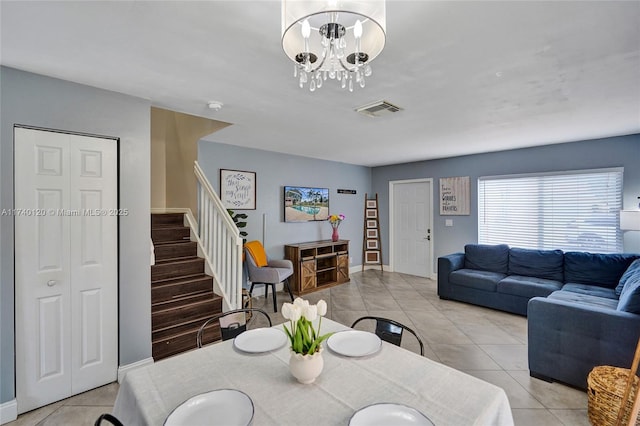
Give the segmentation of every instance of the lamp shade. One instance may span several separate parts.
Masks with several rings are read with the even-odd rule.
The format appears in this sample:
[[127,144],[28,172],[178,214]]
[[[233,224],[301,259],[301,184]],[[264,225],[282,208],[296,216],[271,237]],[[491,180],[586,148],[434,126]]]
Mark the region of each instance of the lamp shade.
[[330,65],[330,61],[323,61],[322,54],[324,48],[322,44],[323,38],[318,29],[325,24],[333,11],[338,21],[346,30],[344,36],[347,46],[347,54],[352,53],[356,45],[356,38],[353,34],[359,35],[360,51],[366,53],[370,62],[382,51],[385,43],[386,19],[385,0],[367,0],[353,1],[335,0],[331,1],[295,0],[283,0],[282,5],[282,45],[285,52],[290,59],[295,62],[298,54],[305,51],[305,40],[303,36],[302,25],[310,25],[310,34],[307,38],[307,47],[309,52],[315,55],[318,59],[313,68],[323,70]]
[[636,231],[640,231],[640,210],[621,210],[620,213],[620,229],[624,231],[634,230]]

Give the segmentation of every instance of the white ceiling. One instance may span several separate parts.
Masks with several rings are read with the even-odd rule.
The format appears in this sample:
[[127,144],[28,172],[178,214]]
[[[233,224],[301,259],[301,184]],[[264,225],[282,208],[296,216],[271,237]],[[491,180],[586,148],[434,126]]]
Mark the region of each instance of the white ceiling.
[[[640,1],[387,1],[387,44],[381,55],[372,62],[373,72],[364,89],[356,88],[352,94],[328,83],[314,93],[299,88],[293,76],[293,66],[280,47],[280,1],[10,1],[1,0],[1,61],[3,65],[145,98],[156,106],[235,124],[207,137],[212,141],[367,166],[374,166],[634,133],[640,133]],[[405,110],[379,119],[362,116],[353,111],[355,107],[384,98]],[[224,108],[216,113],[206,107],[211,99],[224,103]]]

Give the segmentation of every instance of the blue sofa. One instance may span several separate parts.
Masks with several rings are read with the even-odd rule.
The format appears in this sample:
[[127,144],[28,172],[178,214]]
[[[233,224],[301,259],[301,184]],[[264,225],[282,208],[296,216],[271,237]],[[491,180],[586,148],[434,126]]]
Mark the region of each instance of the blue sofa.
[[464,253],[456,253],[438,258],[438,293],[441,298],[462,301],[527,316],[527,304],[530,299],[538,296],[545,297],[564,286],[564,253],[560,250],[536,250],[517,248],[511,248],[507,245],[491,245],[467,244]]
[[563,252],[559,250],[530,250],[498,245],[493,246],[469,244],[464,252],[438,258],[438,292],[441,298],[464,301],[528,316],[528,344],[529,368],[531,376],[550,381],[558,381],[582,389],[587,388],[586,377],[593,367],[599,365],[630,366],[640,334],[640,254],[595,254],[583,252]]

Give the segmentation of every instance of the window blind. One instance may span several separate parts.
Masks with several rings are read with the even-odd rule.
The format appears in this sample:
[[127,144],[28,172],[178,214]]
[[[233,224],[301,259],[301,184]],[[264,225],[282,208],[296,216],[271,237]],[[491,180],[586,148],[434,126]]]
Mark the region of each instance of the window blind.
[[514,247],[541,249],[559,249],[609,253],[622,251],[622,234],[619,228],[619,212],[622,206],[622,190],[623,168],[615,168],[561,173],[487,177],[481,177],[478,181],[479,244],[507,244]]

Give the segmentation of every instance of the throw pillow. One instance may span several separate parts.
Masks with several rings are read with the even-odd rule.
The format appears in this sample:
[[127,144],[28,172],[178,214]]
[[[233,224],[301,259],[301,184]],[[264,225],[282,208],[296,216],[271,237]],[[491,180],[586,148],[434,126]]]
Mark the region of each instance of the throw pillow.
[[509,246],[505,244],[495,245],[467,244],[465,247],[465,268],[501,273],[506,274],[508,269],[508,264]]
[[637,259],[629,266],[620,279],[618,284],[615,289],[616,296],[620,296],[625,285],[628,280],[631,279],[640,280],[640,259]]
[[558,281],[563,281],[563,273],[564,255],[561,250],[539,250],[519,248],[511,248],[509,252],[509,274],[523,276],[540,278]]
[[628,278],[622,290],[618,303],[617,310],[636,314],[640,314],[640,275],[635,275],[635,276]]

